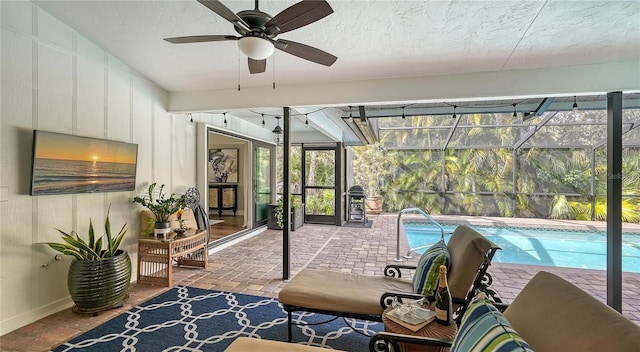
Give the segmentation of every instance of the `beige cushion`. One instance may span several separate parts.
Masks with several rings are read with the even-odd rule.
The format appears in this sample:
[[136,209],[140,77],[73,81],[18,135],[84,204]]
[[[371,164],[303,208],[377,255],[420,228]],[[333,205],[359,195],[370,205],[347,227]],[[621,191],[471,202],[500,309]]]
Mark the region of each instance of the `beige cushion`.
[[310,351],[308,352],[317,351],[326,351],[326,349],[319,347],[315,347],[298,344],[283,342],[266,340],[246,337],[238,337],[224,352],[278,352],[282,351],[301,352]]
[[[153,228],[155,220],[154,214],[150,211],[145,209],[141,211],[140,216],[140,228],[141,234],[146,235],[153,234]],[[193,211],[189,208],[185,208],[184,212],[182,217],[184,221],[184,225],[190,229],[197,228],[197,223]],[[171,223],[171,229],[174,230],[179,226],[176,215],[172,214],[169,219]]]
[[447,279],[451,295],[456,298],[464,299],[472,285],[477,273],[487,254],[490,248],[499,248],[479,233],[469,227],[461,225],[455,229],[447,245],[451,259],[451,263],[450,268],[447,274]]
[[383,310],[380,304],[380,297],[386,292],[413,293],[413,285],[411,280],[380,276],[365,275],[308,269],[304,269],[298,274],[280,291],[278,299],[283,304],[321,310],[328,310],[339,312],[381,316]]
[[616,311],[569,282],[553,274],[546,272],[539,272],[531,280],[503,314],[513,327],[536,352],[554,351],[620,351],[640,351],[640,326],[627,319]]

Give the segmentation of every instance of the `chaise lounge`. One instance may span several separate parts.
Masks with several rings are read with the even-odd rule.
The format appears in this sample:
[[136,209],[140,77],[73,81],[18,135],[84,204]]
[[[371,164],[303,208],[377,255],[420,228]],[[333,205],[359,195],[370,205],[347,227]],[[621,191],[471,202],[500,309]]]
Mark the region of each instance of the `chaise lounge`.
[[[380,275],[376,276],[305,269],[298,274],[280,291],[278,299],[288,314],[288,339],[292,341],[293,312],[300,311],[314,312],[339,317],[360,319],[374,321],[382,321],[382,313],[393,297],[417,299],[424,296],[416,293],[411,279],[402,278],[400,269],[416,269],[416,266],[390,265],[384,269],[384,276]],[[453,299],[457,317],[461,317],[474,292],[479,289],[495,296],[493,291],[487,287],[491,282],[491,278],[486,272],[495,253],[500,248],[474,230],[466,226],[457,226],[446,246],[450,257],[450,268],[448,272],[448,282]]]

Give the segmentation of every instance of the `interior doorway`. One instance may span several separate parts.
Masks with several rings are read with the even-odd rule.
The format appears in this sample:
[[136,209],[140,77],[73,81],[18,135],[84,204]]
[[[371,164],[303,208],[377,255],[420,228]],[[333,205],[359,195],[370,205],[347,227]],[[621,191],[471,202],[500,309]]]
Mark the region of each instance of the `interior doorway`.
[[245,192],[251,189],[246,179],[250,180],[251,168],[247,166],[251,149],[249,141],[219,132],[210,130],[207,136],[207,156],[208,212],[211,230],[211,242],[218,241],[248,228],[247,220],[250,216],[250,209],[247,210]]
[[275,145],[273,145],[209,128],[206,134],[207,154],[206,158],[207,204],[211,237],[210,244],[214,246],[241,236],[253,229],[266,224],[268,205],[271,201],[272,193],[272,166],[275,161]]

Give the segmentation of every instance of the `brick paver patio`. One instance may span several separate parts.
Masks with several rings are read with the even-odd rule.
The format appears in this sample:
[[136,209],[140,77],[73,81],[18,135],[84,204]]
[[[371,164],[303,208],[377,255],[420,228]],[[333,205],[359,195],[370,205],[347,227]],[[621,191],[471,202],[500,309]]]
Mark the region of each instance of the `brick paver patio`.
[[[370,228],[339,227],[327,225],[306,225],[291,233],[291,275],[293,276],[305,267],[326,270],[360,273],[380,276],[385,265],[395,263],[396,249],[396,214],[384,214],[370,217],[374,225]],[[286,283],[282,278],[282,231],[266,230],[251,237],[210,254],[209,267],[205,269],[176,268],[174,280],[177,284],[209,289],[223,290],[262,296],[277,297],[278,292]],[[45,351],[123,312],[128,308],[162,292],[168,288],[139,284],[133,284],[131,290],[131,296],[123,308],[103,313],[96,317],[74,314],[68,309],[0,337],[0,351]],[[606,271],[495,263],[488,269],[494,280],[492,286],[507,303],[512,300],[535,273],[541,270],[553,272],[572,282],[601,300],[606,302]],[[623,314],[640,325],[640,274],[624,273],[623,278]],[[485,223],[493,220],[489,218],[456,218],[463,222],[479,221]],[[406,238],[400,238],[401,254],[409,250]],[[528,220],[516,219],[520,223],[534,221],[536,225],[544,224],[540,219]],[[415,264],[418,256],[414,256],[408,263]],[[571,222],[561,221],[566,226],[574,226]],[[510,219],[498,219],[503,223]],[[441,217],[449,221],[450,217]]]

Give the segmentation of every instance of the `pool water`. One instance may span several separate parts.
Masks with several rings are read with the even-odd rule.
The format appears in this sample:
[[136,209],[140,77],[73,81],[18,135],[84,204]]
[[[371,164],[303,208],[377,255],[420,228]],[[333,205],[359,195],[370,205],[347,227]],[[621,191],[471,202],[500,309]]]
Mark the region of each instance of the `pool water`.
[[[561,267],[606,270],[606,233],[598,231],[567,230],[486,226],[469,226],[477,231],[502,248],[494,257],[493,262],[551,266]],[[440,230],[431,224],[419,223],[405,223],[404,227],[410,248],[437,242],[441,238]],[[623,271],[640,273],[640,233],[623,233],[623,252],[622,267]],[[445,229],[445,242],[449,239],[451,233],[458,225],[442,225]],[[418,250],[420,255],[425,250]]]

